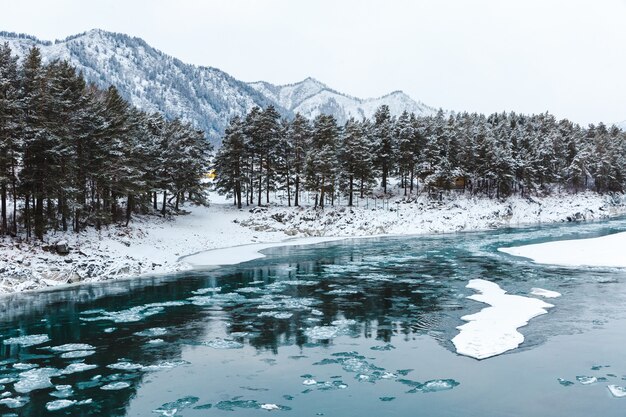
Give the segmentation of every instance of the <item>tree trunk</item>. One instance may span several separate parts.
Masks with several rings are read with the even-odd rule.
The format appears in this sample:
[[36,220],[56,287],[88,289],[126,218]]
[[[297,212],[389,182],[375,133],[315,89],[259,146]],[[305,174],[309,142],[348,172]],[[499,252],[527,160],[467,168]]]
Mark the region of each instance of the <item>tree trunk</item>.
[[163,192],[162,208],[161,213],[164,216],[166,214],[167,192],[165,189]]
[[31,238],[30,217],[30,195],[26,193],[25,199],[24,224],[25,229],[26,227],[26,232],[27,238]]
[[0,191],[1,209],[0,208],[1,214],[1,233],[4,235],[8,234],[7,213],[7,189],[5,184],[3,184]]
[[320,208],[324,209],[325,190],[325,178],[322,177],[320,194],[319,203]]
[[353,205],[353,185],[354,181],[353,176],[351,173],[349,180],[349,199],[348,206],[352,207]]
[[295,181],[295,195],[294,206],[299,206],[299,176],[296,176]]
[[44,202],[42,197],[37,197],[35,200],[35,237],[43,241],[44,227],[44,217],[43,208]]
[[175,210],[177,211],[179,210],[180,196],[180,192],[177,192],[176,195],[175,206]]
[[153,191],[153,209],[156,210],[158,209],[157,194],[156,190],[154,193]]
[[289,207],[291,207],[291,202],[290,185],[290,179],[288,174],[287,177],[287,185],[286,183],[287,188],[288,206]]
[[130,193],[127,197],[126,217],[126,220],[125,227],[128,227],[129,223],[130,222],[133,208],[133,197]]

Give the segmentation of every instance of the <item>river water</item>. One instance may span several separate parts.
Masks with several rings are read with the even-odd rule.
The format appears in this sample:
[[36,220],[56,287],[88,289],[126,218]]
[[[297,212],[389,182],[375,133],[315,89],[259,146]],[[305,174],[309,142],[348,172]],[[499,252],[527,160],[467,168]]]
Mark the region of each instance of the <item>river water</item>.
[[[79,286],[61,290],[9,296],[0,302],[0,415],[152,416],[257,416],[268,412],[296,416],[623,416],[626,412],[626,398],[614,398],[606,385],[626,386],[626,270],[542,266],[498,252],[498,247],[569,238],[593,237],[626,230],[626,218],[594,223],[565,224],[443,235],[346,240],[316,245],[275,248],[265,252],[268,257],[234,266],[175,275]],[[464,287],[474,277],[492,281],[510,293],[528,296],[533,286],[558,291],[563,296],[548,301],[556,306],[521,329],[526,341],[515,351],[480,361],[456,354],[450,340],[457,334],[461,316],[479,311],[486,305],[465,298],[474,292]]]

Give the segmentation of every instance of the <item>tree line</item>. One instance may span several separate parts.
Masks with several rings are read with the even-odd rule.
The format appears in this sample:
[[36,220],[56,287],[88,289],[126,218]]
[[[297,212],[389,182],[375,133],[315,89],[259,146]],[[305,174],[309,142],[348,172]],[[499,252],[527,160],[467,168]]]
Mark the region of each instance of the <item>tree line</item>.
[[169,206],[178,209],[179,202],[185,198],[203,200],[201,176],[208,170],[210,147],[202,132],[179,120],[166,121],[160,114],[150,114],[139,110],[124,100],[113,85],[104,91],[85,81],[82,75],[66,61],[56,60],[44,65],[39,49],[34,46],[20,62],[6,43],[0,47],[0,233],[16,235],[22,230],[27,237],[35,236],[41,240],[48,229],[78,231],[90,225],[99,228],[103,225],[130,221],[132,213],[159,209],[164,215]]
[[514,113],[480,114],[439,112],[433,116],[421,117],[405,112],[397,117],[392,116],[388,107],[383,104],[370,119],[350,119],[341,127],[331,115],[321,114],[311,122],[298,114],[291,120],[286,120],[271,106],[264,109],[254,108],[244,117],[234,117],[225,132],[222,144],[215,161],[217,175],[216,188],[223,193],[232,195],[237,206],[268,203],[271,190],[286,192],[288,205],[298,206],[301,191],[315,193],[315,207],[333,203],[336,195],[345,195],[352,207],[354,194],[363,197],[380,185],[384,194],[390,194],[390,178],[406,197],[425,191],[438,195],[452,189],[493,198],[500,198],[512,195],[546,194],[557,191],[572,193],[588,189],[600,192],[623,192],[626,175],[626,136],[618,127],[599,124],[584,128],[566,119],[558,120],[551,114],[525,115]]

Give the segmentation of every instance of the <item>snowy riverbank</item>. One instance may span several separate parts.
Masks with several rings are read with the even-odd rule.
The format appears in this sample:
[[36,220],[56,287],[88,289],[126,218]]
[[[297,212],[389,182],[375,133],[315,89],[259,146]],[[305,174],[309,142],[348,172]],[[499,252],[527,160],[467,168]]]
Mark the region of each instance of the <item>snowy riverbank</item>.
[[[231,251],[222,251],[212,255],[202,254],[202,262],[193,262],[202,265],[231,263],[254,258],[265,246],[241,247],[245,245],[283,242],[288,239],[298,238],[293,244],[316,243],[318,239],[304,239],[312,237],[339,237],[436,233],[489,229],[526,224],[599,219],[626,213],[626,202],[623,197],[618,199],[591,193],[526,199],[514,197],[504,201],[460,197],[442,201],[431,201],[424,197],[410,203],[392,200],[386,208],[373,208],[371,201],[368,207],[328,207],[322,211],[316,211],[309,207],[298,208],[277,206],[238,210],[229,203],[216,197],[210,207],[185,206],[189,214],[166,218],[155,216],[137,216],[129,227],[112,227],[97,231],[92,229],[77,235],[70,233],[49,233],[44,244],[33,242],[21,242],[8,238],[0,239],[0,293],[6,293],[38,289],[76,282],[90,282],[134,276],[174,272],[189,269],[194,257],[180,258],[207,250],[240,247]],[[70,249],[69,254],[61,255],[49,250],[49,245],[66,240]]]

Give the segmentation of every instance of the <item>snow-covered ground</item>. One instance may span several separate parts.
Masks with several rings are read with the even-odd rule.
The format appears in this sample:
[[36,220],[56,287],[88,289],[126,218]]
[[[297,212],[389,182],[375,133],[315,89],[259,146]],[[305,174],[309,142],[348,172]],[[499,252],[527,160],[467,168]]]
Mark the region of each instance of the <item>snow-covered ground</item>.
[[538,263],[571,266],[626,267],[626,256],[623,251],[626,246],[626,232],[623,232],[597,238],[557,241],[538,244],[507,248],[499,248],[500,251],[516,256],[529,258]]
[[[74,282],[89,282],[151,274],[167,273],[189,269],[193,265],[225,264],[258,257],[258,251],[268,246],[247,246],[243,245],[275,243],[297,238],[292,244],[314,243],[320,240],[306,238],[437,233],[487,229],[525,224],[597,219],[626,213],[626,200],[589,193],[526,199],[516,197],[503,201],[459,197],[434,202],[423,196],[412,202],[392,200],[382,208],[381,200],[364,200],[352,209],[344,206],[328,207],[321,212],[309,207],[298,208],[279,206],[238,210],[228,201],[213,195],[211,207],[184,206],[189,214],[163,218],[158,216],[136,216],[129,227],[111,227],[98,231],[91,229],[78,235],[71,233],[49,233],[44,243],[19,241],[9,238],[0,238],[0,293],[39,289]],[[71,250],[68,255],[59,255],[48,246],[66,240]],[[189,257],[185,256],[213,249],[237,247],[236,249]]]

